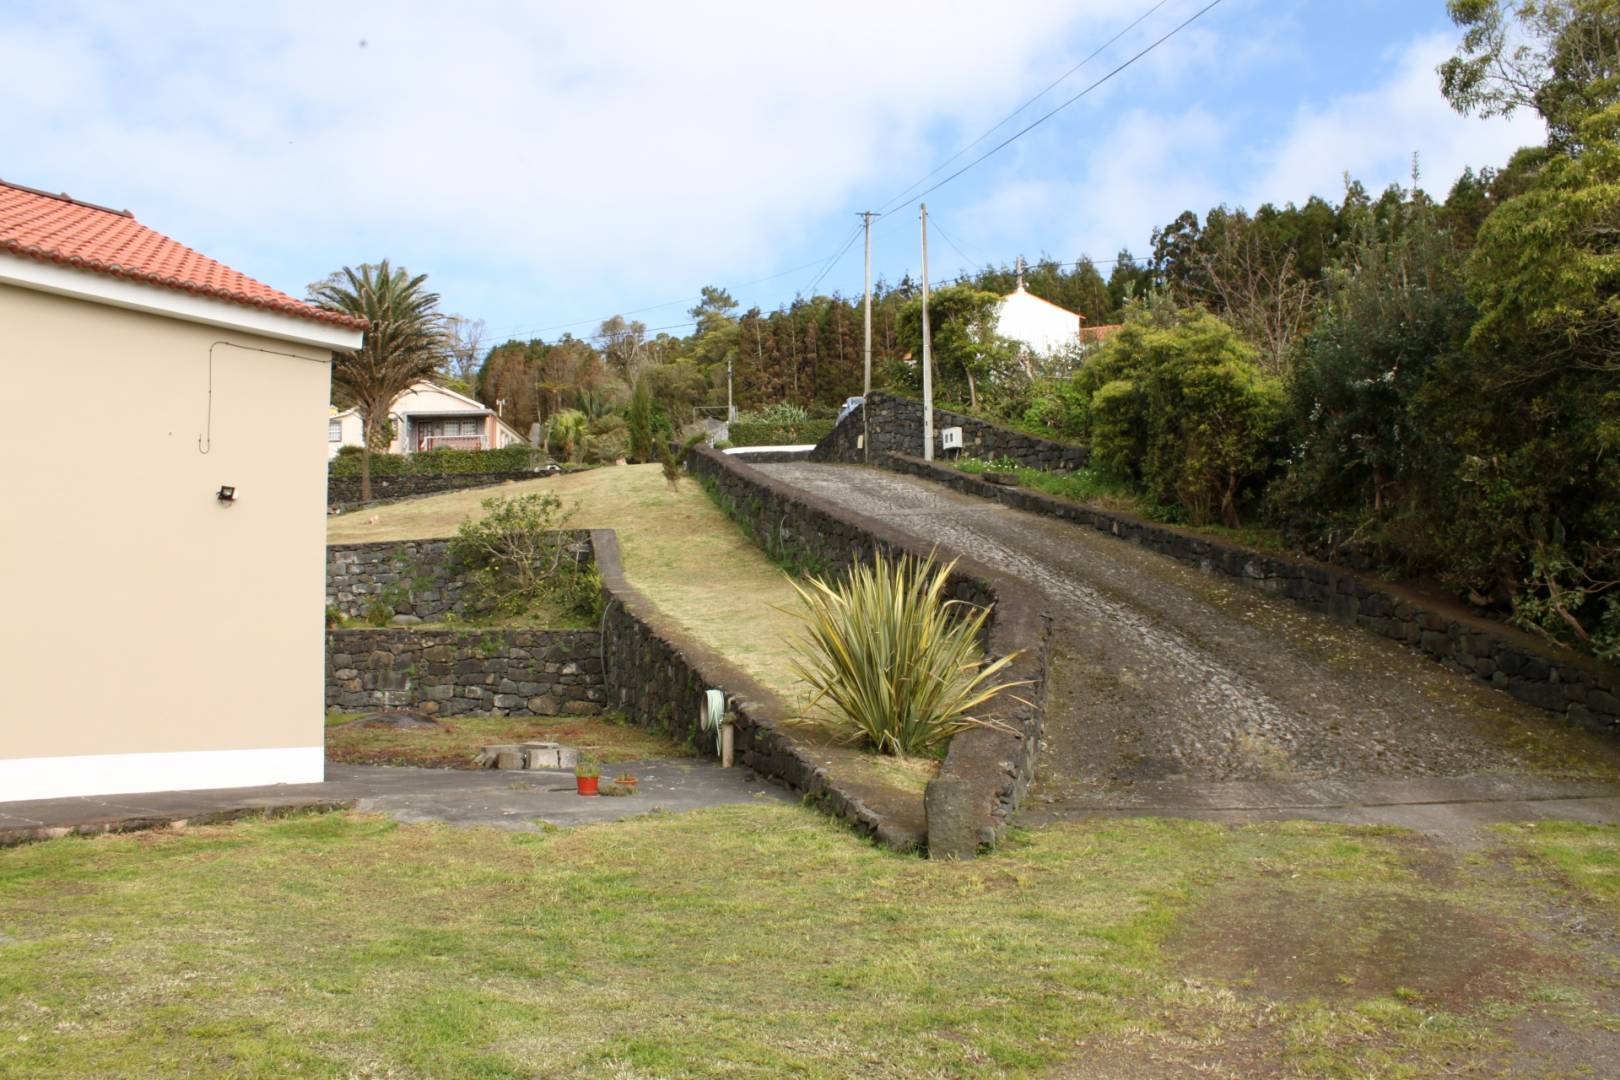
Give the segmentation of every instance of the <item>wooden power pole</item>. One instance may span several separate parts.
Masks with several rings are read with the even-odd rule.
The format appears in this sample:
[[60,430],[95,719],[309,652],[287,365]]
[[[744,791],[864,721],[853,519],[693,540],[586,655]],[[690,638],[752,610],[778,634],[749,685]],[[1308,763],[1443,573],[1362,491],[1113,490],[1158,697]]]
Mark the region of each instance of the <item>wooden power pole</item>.
[[870,461],[869,443],[870,439],[868,400],[872,386],[872,297],[871,274],[871,224],[874,214],[868,210],[862,214],[865,233],[865,256],[863,312],[864,324],[864,371],[862,405],[863,426],[862,447],[864,460]]
[[927,217],[926,204],[921,204],[922,269],[921,279],[922,289],[922,364],[923,394],[923,458],[928,461],[933,461],[933,413],[932,390],[931,339],[929,315],[929,284],[927,246]]

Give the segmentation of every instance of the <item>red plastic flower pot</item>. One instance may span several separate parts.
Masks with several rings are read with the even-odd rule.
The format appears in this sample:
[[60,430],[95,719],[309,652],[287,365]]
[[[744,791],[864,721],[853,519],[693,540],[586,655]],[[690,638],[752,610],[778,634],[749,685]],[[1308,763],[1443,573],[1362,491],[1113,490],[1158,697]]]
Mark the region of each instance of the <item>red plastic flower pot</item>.
[[593,776],[587,777],[579,775],[576,780],[578,794],[582,796],[595,796],[599,794],[598,788],[599,777]]

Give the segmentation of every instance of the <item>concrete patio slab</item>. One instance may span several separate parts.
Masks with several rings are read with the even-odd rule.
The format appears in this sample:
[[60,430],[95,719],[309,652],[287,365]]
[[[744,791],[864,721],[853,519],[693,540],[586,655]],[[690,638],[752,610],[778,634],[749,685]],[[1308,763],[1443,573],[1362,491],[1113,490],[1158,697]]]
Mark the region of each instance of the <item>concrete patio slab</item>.
[[532,830],[544,825],[571,826],[616,820],[657,810],[675,812],[726,804],[793,800],[787,790],[744,769],[724,769],[710,762],[684,759],[626,763],[605,768],[607,778],[628,772],[639,778],[636,794],[622,797],[580,797],[571,771],[447,770],[329,764],[325,783],[71,798],[0,803],[0,847],[56,837],[216,823],[244,817],[346,808],[386,814],[405,823],[440,822],[461,826],[487,826]]

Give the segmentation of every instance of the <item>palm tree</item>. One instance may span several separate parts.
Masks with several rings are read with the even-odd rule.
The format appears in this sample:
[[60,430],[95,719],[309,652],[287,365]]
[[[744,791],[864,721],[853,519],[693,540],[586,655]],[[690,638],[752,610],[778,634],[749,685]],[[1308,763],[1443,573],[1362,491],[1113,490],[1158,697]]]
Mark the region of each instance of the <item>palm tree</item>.
[[371,451],[374,440],[385,425],[393,402],[414,383],[435,373],[446,356],[447,344],[444,320],[438,309],[439,295],[425,290],[426,275],[410,276],[404,268],[393,269],[385,258],[380,264],[361,264],[358,270],[346,267],[310,289],[311,300],[321,307],[370,320],[359,350],[335,354],[332,376],[333,384],[353,400],[363,423],[363,439],[361,500],[371,499]]

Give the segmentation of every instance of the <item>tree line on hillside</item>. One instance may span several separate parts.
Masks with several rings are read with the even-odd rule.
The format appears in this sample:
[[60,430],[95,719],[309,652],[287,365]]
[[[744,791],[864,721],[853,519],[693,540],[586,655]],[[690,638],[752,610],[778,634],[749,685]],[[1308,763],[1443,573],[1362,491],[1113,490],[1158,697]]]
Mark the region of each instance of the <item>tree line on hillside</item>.
[[1185,213],[1155,234],[1149,281],[1127,308],[1124,329],[1073,372],[988,403],[989,409],[1091,444],[1095,469],[1175,519],[1236,525],[1259,519],[1309,549],[1440,580],[1476,606],[1508,614],[1519,626],[1610,660],[1620,659],[1620,4],[1613,0],[1560,0],[1511,6],[1486,0],[1453,0],[1448,9],[1465,34],[1457,55],[1440,70],[1443,91],[1459,112],[1492,115],[1530,107],[1547,121],[1547,143],[1522,149],[1501,170],[1467,171],[1440,203],[1413,184],[1373,199],[1352,183],[1337,206],[1315,197],[1297,209]]
[[[1016,285],[1013,267],[990,265],[934,291],[930,308],[937,403],[1091,444],[1097,474],[1132,491],[1169,520],[1273,525],[1302,547],[1439,579],[1478,606],[1509,613],[1522,627],[1614,660],[1620,652],[1620,0],[1449,0],[1463,43],[1439,72],[1442,90],[1459,112],[1494,115],[1532,108],[1547,121],[1547,142],[1521,150],[1503,167],[1466,171],[1441,201],[1423,192],[1415,159],[1412,184],[1373,196],[1352,179],[1338,198],[1181,214],[1154,232],[1144,259],[1122,250],[1105,275],[1093,262],[1039,259],[1024,272],[1029,291],[1100,324],[1124,324],[1108,341],[1055,357],[1036,357],[994,333],[993,306]],[[551,452],[573,458],[654,460],[655,449],[701,412],[725,405],[728,369],[739,408],[826,416],[863,385],[861,298],[804,296],[772,311],[740,308],[724,288],[705,287],[689,334],[650,333],[645,324],[615,316],[587,337],[482,344],[479,323],[441,317],[422,280],[385,264],[346,271],[311,288],[314,301],[379,320],[360,353],[335,365],[334,393],[359,405],[373,439],[386,440],[387,388],[430,374],[473,393],[523,432],[536,425]],[[876,387],[914,393],[920,388],[920,292],[909,278],[874,289],[874,379]]]

